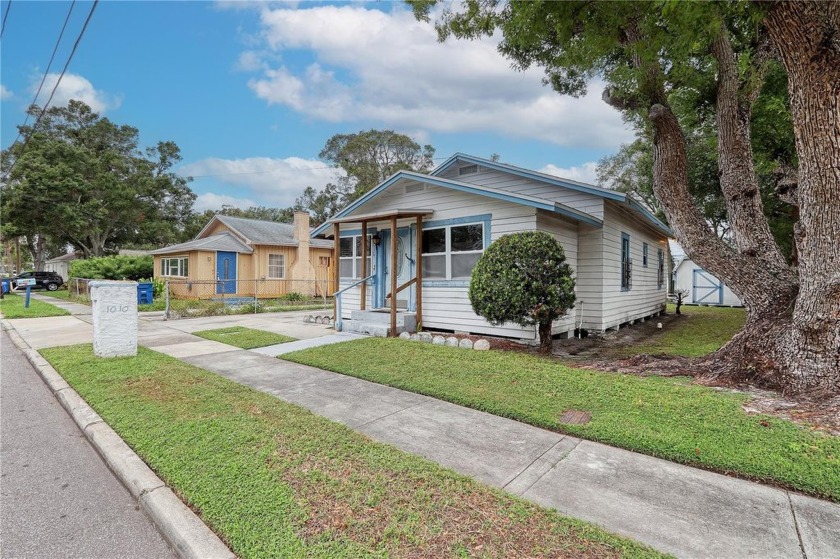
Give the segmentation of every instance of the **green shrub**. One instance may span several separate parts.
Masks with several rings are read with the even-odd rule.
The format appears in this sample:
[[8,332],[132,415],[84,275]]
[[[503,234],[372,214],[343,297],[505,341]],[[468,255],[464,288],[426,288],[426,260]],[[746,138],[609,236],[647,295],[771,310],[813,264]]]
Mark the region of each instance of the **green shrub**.
[[306,300],[307,298],[306,296],[298,292],[290,292],[280,297],[281,300],[285,301],[294,302],[298,302]]
[[547,233],[532,231],[503,236],[488,247],[474,268],[469,290],[469,298],[475,312],[495,325],[511,322],[524,326],[538,325],[542,352],[551,352],[551,326],[553,321],[562,316],[574,307],[575,295],[571,268],[566,263],[562,245]]
[[128,256],[116,255],[103,257],[76,260],[71,263],[69,273],[71,278],[105,279],[112,280],[138,280],[145,278],[152,277],[154,271],[152,255],[140,256]]

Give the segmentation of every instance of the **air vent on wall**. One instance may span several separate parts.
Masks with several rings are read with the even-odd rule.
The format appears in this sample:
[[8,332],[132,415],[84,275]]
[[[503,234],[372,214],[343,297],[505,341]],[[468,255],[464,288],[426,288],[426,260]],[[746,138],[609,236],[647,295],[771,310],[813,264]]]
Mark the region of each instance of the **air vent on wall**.
[[408,194],[420,192],[425,190],[425,184],[415,183],[417,184],[410,184],[406,185],[405,189],[405,193]]
[[459,176],[476,173],[478,172],[478,165],[467,165],[469,166],[464,166],[459,168]]

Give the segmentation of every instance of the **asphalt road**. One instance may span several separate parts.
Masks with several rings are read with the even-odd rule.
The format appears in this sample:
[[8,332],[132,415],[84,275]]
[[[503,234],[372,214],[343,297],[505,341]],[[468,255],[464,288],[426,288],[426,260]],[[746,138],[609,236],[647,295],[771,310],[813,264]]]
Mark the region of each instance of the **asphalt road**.
[[25,358],[3,331],[0,335],[0,558],[33,558],[54,557],[96,559],[135,558],[171,558],[175,556],[128,492],[113,475]]

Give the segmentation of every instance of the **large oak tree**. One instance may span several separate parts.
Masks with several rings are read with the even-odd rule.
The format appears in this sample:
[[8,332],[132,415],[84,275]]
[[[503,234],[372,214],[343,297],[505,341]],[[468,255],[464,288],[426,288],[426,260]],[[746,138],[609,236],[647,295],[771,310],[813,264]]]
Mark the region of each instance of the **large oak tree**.
[[[780,387],[786,392],[819,396],[840,393],[840,2],[704,3],[642,2],[500,2],[496,0],[469,0],[455,9],[445,8],[436,14],[440,37],[479,38],[501,32],[499,51],[521,69],[537,64],[545,69],[547,82],[560,94],[581,95],[594,77],[606,82],[604,99],[639,127],[649,127],[653,141],[653,191],[680,243],[694,260],[726,282],[744,301],[749,315],[744,329],[710,359],[707,365],[721,375]],[[795,186],[786,188],[787,199],[798,207],[799,220],[794,230],[799,265],[791,267],[773,237],[765,215],[757,177],[751,135],[752,110],[773,58],[779,59],[786,72],[798,163]],[[731,241],[719,238],[690,193],[686,133],[673,108],[684,94],[692,95],[700,83],[713,83],[718,171]],[[417,17],[428,20],[435,1],[413,1]]]
[[188,186],[188,180],[175,174],[171,168],[181,160],[179,147],[173,142],[164,141],[143,150],[139,146],[139,130],[127,125],[119,125],[95,113],[83,102],[71,100],[66,107],[53,107],[44,112],[34,104],[29,110],[38,125],[20,126],[21,136],[29,140],[16,143],[3,152],[3,216],[5,222],[15,226],[21,235],[42,235],[74,246],[88,256],[100,256],[125,244],[158,246],[178,238],[190,213],[195,196]]

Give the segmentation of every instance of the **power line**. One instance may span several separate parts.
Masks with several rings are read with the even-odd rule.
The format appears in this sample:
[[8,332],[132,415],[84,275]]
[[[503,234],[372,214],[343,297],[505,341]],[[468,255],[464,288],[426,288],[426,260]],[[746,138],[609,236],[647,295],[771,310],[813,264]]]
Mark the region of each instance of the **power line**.
[[[64,33],[72,13],[76,0],[73,0],[63,24],[50,59],[47,66],[42,79],[39,85],[32,102],[30,105],[34,105],[38,98],[48,75],[56,54],[61,42]],[[28,111],[25,120],[22,126],[25,127],[28,121],[30,116]],[[12,143],[11,145],[13,145],[17,142],[21,135],[20,129],[18,135]]]
[[17,163],[24,152],[41,119],[46,112],[64,76],[86,30],[88,25],[100,0],[94,0],[92,7],[75,42],[66,62],[48,98],[41,111],[38,115],[30,133],[25,138],[20,151],[15,159],[14,163],[5,176],[3,180],[8,179]]
[[1,39],[3,34],[4,34],[7,21],[9,12],[12,2],[12,0],[9,0],[5,11],[3,16],[2,23],[2,27],[0,30],[0,37]]

